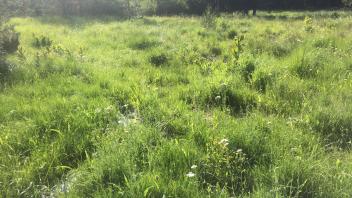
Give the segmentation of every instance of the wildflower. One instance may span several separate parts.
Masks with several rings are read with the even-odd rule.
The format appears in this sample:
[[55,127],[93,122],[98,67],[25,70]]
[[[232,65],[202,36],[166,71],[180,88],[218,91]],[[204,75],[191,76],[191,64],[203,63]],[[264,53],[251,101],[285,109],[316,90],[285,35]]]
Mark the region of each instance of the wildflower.
[[197,167],[197,165],[193,165],[192,164],[191,169],[196,169]]
[[237,149],[236,153],[242,153],[242,149]]
[[192,172],[190,172],[185,175],[190,178],[192,177],[195,177],[196,174]]
[[220,100],[221,98],[221,96],[217,96],[216,95],[215,100]]

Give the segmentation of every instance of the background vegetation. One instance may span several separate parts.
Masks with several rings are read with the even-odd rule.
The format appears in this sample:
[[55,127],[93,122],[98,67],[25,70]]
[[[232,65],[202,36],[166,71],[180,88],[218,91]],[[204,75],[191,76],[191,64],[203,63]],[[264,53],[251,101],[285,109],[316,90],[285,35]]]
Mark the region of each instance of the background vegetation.
[[245,11],[246,14],[249,9],[272,10],[289,10],[296,9],[306,10],[333,9],[351,6],[351,0],[326,0],[322,1],[312,0],[10,0],[0,0],[0,4],[2,8],[17,14],[26,15],[84,15],[113,15],[127,18],[144,15],[165,15],[188,14],[194,14],[198,15],[203,14],[208,7],[209,7],[218,12],[226,12]]

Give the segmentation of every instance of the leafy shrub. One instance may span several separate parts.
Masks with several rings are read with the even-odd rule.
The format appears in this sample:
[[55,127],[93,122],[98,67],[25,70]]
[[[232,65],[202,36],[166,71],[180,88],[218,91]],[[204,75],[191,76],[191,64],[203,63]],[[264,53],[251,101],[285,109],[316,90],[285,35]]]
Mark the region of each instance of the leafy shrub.
[[163,65],[166,65],[167,64],[169,59],[168,58],[166,54],[162,53],[159,54],[150,56],[149,61],[149,62],[155,66],[159,67]]
[[15,32],[14,27],[12,26],[7,26],[0,30],[0,51],[2,51],[4,53],[12,53],[16,51],[17,51],[19,44],[19,33]]

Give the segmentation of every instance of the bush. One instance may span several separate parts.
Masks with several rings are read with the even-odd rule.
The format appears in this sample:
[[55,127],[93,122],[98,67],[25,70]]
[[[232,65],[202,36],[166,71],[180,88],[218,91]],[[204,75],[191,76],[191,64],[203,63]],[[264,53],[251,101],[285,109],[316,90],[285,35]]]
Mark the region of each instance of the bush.
[[19,44],[19,33],[15,32],[14,27],[12,26],[7,26],[0,30],[0,50],[4,53],[12,53],[17,51]]

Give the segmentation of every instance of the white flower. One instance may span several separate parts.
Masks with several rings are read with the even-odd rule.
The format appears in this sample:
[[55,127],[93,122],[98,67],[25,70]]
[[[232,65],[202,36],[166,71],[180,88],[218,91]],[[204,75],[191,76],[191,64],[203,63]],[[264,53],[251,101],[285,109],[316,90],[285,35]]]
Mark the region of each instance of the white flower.
[[216,95],[215,100],[220,100],[221,98],[221,96],[217,96]]
[[242,149],[239,149],[235,152],[239,153],[242,153]]
[[195,177],[196,174],[192,172],[190,172],[185,175],[190,178],[192,177]]
[[193,165],[192,164],[191,169],[196,169],[197,167],[197,165]]

